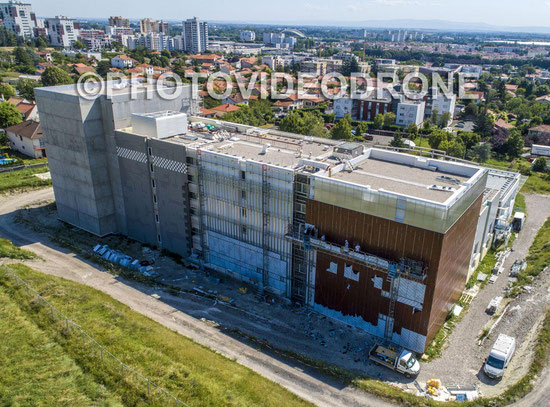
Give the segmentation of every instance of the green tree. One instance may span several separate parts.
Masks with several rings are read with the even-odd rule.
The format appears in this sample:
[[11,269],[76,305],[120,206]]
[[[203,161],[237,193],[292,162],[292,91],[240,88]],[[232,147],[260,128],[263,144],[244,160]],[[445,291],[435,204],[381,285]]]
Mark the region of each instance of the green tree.
[[375,129],[380,129],[383,127],[384,123],[384,115],[379,113],[375,116],[373,125]]
[[532,167],[533,171],[538,172],[546,172],[548,167],[548,163],[545,157],[538,157],[534,162]]
[[323,138],[328,136],[328,131],[324,125],[325,124],[321,121],[315,123],[309,128],[308,133],[309,136],[314,137]]
[[479,134],[472,132],[458,132],[457,136],[458,136],[461,141],[465,144],[466,148],[466,149],[470,150],[471,149],[481,141],[481,138]]
[[11,98],[9,97],[15,96],[16,93],[14,88],[10,84],[4,83],[0,83],[0,94],[6,99]]
[[431,120],[434,125],[438,125],[440,123],[439,116],[439,112],[437,108],[434,108],[432,111]]
[[447,127],[451,119],[451,115],[450,112],[445,112],[441,114],[439,121],[439,126],[442,128]]
[[408,137],[414,140],[419,135],[419,131],[418,127],[415,123],[411,123],[407,128]]
[[110,61],[108,60],[103,60],[98,62],[96,69],[97,74],[103,77],[106,77],[111,67]]
[[0,102],[0,128],[4,129],[8,127],[22,122],[22,118],[21,114],[14,105],[8,102]]
[[396,131],[394,134],[393,138],[390,142],[390,146],[394,147],[403,148],[405,145],[402,135],[400,131]]
[[68,73],[59,67],[54,66],[46,68],[46,69],[42,75],[41,80],[44,86],[53,86],[73,83],[72,79]]
[[523,138],[521,134],[518,130],[514,129],[506,141],[506,152],[510,158],[515,158],[520,157],[523,151],[524,143]]
[[333,139],[346,140],[350,140],[353,138],[351,122],[349,115],[345,115],[347,116],[342,119],[341,118],[331,130],[331,135]]
[[369,128],[367,123],[363,121],[360,121],[356,127],[356,136],[361,136],[367,132]]
[[84,44],[81,41],[77,40],[73,43],[73,49],[80,50],[85,48]]
[[492,115],[485,113],[481,113],[477,118],[474,124],[474,131],[479,134],[485,139],[491,136],[491,133],[494,126],[494,119]]
[[490,152],[491,152],[489,143],[479,143],[471,148],[470,154],[472,158],[476,161],[480,163],[483,163],[487,161],[490,157]]
[[393,112],[388,112],[384,114],[384,127],[388,128],[389,127],[395,124],[396,116]]
[[304,122],[301,116],[298,112],[292,112],[282,119],[279,125],[279,129],[286,132],[292,133],[303,134],[304,130]]
[[16,85],[16,88],[20,96],[32,102],[35,98],[34,95],[34,89],[41,86],[39,82],[34,81],[27,79],[19,79]]
[[442,143],[447,141],[448,139],[449,133],[445,132],[440,129],[436,128],[434,128],[430,134],[428,141],[429,144],[432,149],[445,149],[441,147]]

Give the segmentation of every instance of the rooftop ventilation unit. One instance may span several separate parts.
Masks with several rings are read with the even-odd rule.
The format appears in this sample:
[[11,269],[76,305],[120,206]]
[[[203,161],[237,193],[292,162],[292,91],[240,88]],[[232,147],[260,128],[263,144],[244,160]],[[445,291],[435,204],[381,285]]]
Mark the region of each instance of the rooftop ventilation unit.
[[138,114],[136,113],[132,114],[132,127],[134,133],[156,139],[162,139],[181,134],[187,134],[188,124],[187,115],[184,113],[173,111],[161,111],[159,112]]

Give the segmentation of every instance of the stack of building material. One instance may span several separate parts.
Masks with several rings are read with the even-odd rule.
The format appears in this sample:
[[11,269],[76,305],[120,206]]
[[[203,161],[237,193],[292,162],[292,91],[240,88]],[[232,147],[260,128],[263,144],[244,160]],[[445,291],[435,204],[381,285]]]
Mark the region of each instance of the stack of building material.
[[109,248],[108,245],[103,245],[97,244],[93,249],[94,253],[100,256],[104,259],[113,263],[118,264],[124,267],[129,269],[138,271],[146,276],[150,276],[154,274],[152,266],[141,266],[139,259],[134,259],[130,256],[126,255],[119,251]]

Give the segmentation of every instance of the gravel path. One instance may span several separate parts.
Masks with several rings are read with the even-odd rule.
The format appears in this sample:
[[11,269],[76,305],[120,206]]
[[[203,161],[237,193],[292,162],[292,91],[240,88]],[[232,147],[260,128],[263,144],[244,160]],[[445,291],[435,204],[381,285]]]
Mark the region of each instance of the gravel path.
[[[442,357],[424,365],[418,381],[423,382],[431,378],[441,379],[443,384],[478,385],[482,394],[489,396],[499,393],[522,376],[527,370],[537,327],[550,303],[548,288],[550,281],[550,274],[548,270],[542,273],[534,283],[532,293],[525,292],[511,302],[507,311],[488,339],[479,347],[477,343],[479,335],[492,317],[484,311],[492,298],[499,295],[504,296],[504,289],[507,285],[510,268],[515,260],[525,258],[536,233],[550,214],[550,196],[526,195],[527,215],[525,226],[513,244],[514,251],[509,255],[504,264],[505,270],[494,284],[487,284],[473,300],[467,313],[453,331],[448,340],[447,347],[443,352]],[[504,333],[517,337],[518,349],[503,379],[499,382],[488,379],[482,371],[483,363],[499,333]]]

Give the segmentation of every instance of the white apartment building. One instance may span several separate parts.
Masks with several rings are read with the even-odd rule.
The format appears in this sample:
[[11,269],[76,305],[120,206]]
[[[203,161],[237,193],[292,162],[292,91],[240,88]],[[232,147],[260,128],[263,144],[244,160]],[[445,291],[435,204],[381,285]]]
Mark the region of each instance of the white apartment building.
[[240,41],[245,42],[251,42],[255,41],[256,37],[256,33],[254,31],[248,30],[244,30],[240,32]]
[[154,33],[158,33],[169,34],[169,23],[162,20],[156,20],[148,18],[140,20],[140,32],[143,34]]
[[267,44],[280,44],[284,43],[285,38],[285,34],[283,33],[274,33],[270,32],[268,33],[264,33],[263,36],[263,42]]
[[48,30],[48,34],[51,45],[67,48],[71,47],[77,39],[79,34],[78,25],[75,27],[74,19],[63,16],[57,16],[54,18],[47,18],[45,24],[45,25]]
[[161,51],[165,49],[171,50],[175,49],[174,46],[174,39],[166,34],[158,33],[151,33],[153,32],[147,34],[134,36],[131,37],[127,40],[126,45],[129,49],[134,49],[138,46],[142,46],[151,50],[157,51]]
[[[450,113],[450,121],[451,121],[455,111],[456,105],[456,97],[455,93],[448,95],[443,94],[440,90],[436,88],[437,89],[431,89],[426,99],[426,105],[424,114],[424,118],[426,119],[431,117],[434,109],[437,109],[438,115],[442,115],[444,113]],[[449,123],[445,124],[448,125]]]
[[426,103],[424,101],[404,100],[397,105],[396,118],[396,124],[402,126],[407,126],[413,123],[417,125],[417,126],[423,123],[424,119],[424,115],[425,107]]
[[188,52],[195,53],[205,52],[208,47],[208,23],[204,22],[200,22],[198,18],[194,17],[183,22],[183,32],[182,32],[184,43],[184,51]]
[[267,65],[270,69],[275,70],[279,67],[284,67],[284,60],[278,56],[276,55],[266,55],[262,57],[261,63]]
[[18,35],[28,39],[34,37],[34,29],[40,26],[32,9],[32,5],[29,3],[25,3],[18,1],[11,0],[6,3],[0,3],[0,18],[2,19],[2,23],[6,29],[13,31]]

